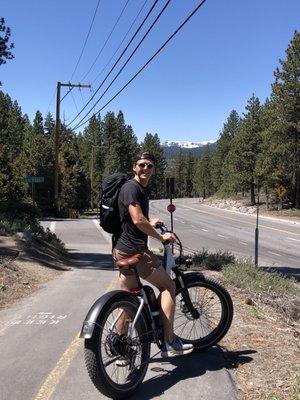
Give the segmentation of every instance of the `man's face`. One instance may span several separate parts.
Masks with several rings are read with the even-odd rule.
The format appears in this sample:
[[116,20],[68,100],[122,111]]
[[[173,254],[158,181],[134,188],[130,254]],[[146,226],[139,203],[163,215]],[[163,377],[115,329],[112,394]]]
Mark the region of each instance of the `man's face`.
[[151,160],[147,159],[139,159],[135,165],[134,164],[133,170],[138,178],[144,181],[148,181],[152,175],[154,171],[154,164]]

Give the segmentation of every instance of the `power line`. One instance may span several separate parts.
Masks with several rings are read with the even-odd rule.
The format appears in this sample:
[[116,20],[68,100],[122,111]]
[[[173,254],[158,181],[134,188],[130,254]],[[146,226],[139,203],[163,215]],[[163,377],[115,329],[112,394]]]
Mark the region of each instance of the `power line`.
[[87,72],[83,77],[81,80],[82,81],[85,79],[92,69],[100,56],[101,55],[103,50],[108,42],[115,29],[121,18],[130,0],[127,0],[117,20],[114,25],[105,42],[95,59],[91,66]]
[[138,33],[143,26],[146,21],[151,13],[158,2],[158,0],[155,0],[148,12],[134,34],[129,42],[121,54],[108,73],[97,89],[96,91],[91,98],[78,114],[71,121],[68,126],[72,124],[72,122],[76,120],[78,117],[88,105],[94,98],[102,86],[110,75],[128,48]]
[[[194,15],[206,1],[207,0],[202,0],[199,5],[195,8],[183,22],[173,33],[164,43],[153,55],[127,83],[102,107],[96,112],[98,113],[100,112],[109,104],[138,76],[150,63],[163,49],[173,38]],[[90,120],[92,118],[88,118],[87,120],[81,123],[79,123],[72,129],[74,130],[80,127]]]
[[[171,0],[168,0],[153,22],[135,48],[129,57],[123,65],[117,74],[111,82],[104,92],[100,97],[95,104],[99,104],[98,103],[103,97],[108,90],[115,81],[131,59],[135,53],[147,36],[154,26],[169,4]],[[125,49],[108,74],[102,82],[95,92],[94,97],[103,85],[106,80],[121,57],[126,50],[129,45],[128,43],[128,45]],[[89,101],[86,105],[80,112],[69,124],[70,125],[73,121],[79,117],[79,116],[87,106],[89,103]],[[91,108],[79,122],[78,124],[80,124],[85,117],[91,112]],[[156,2],[152,5],[155,6]]]
[[97,12],[100,2],[100,0],[98,0],[91,23],[86,37],[82,50],[75,67],[71,77],[70,80],[71,81],[76,71],[83,54],[85,48],[94,22]]
[[141,13],[145,6],[148,0],[145,0],[137,15],[136,16],[130,26],[123,38],[120,44],[105,66],[103,68],[97,75],[93,81],[91,82],[93,83],[95,82],[107,67],[118,51],[122,45],[131,29]]

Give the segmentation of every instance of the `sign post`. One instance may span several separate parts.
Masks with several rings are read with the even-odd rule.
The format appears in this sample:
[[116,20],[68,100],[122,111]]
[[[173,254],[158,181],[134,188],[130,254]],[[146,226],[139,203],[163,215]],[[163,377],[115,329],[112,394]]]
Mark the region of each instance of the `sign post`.
[[276,193],[280,200],[280,212],[282,216],[283,202],[283,198],[287,193],[287,189],[282,185],[280,185],[280,186],[276,188]]
[[257,200],[257,216],[256,220],[255,237],[255,266],[258,266],[258,249],[259,231],[258,225],[259,211],[259,189],[258,187]]
[[[171,224],[171,230],[173,233],[173,213],[176,209],[175,205],[172,202],[172,196],[175,192],[175,182],[174,177],[170,177],[172,178],[166,178],[166,191],[170,198],[170,203],[167,207],[168,212],[170,212]],[[174,254],[174,247],[172,243],[172,254]]]

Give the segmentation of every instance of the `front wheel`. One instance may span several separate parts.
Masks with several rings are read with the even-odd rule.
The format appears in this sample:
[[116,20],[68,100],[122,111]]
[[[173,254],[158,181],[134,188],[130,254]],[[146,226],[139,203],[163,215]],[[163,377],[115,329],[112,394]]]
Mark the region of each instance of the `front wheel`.
[[181,338],[183,342],[190,343],[194,345],[195,350],[204,350],[218,343],[225,335],[230,328],[233,316],[233,304],[230,296],[226,289],[212,278],[204,278],[200,279],[196,277],[193,279],[187,279],[187,290],[193,306],[197,312],[193,316],[191,311],[185,303],[180,288],[176,292],[176,304],[174,320],[174,333]]
[[[150,342],[144,339],[147,331],[147,325],[142,312],[140,315],[132,331],[131,326],[138,309],[138,303],[132,302],[126,293],[120,293],[117,298],[111,299],[102,309],[97,319],[92,338],[85,340],[85,362],[90,378],[98,390],[103,394],[114,399],[121,399],[126,398],[132,394],[142,382],[147,370],[150,353]],[[132,335],[129,335],[130,330]]]

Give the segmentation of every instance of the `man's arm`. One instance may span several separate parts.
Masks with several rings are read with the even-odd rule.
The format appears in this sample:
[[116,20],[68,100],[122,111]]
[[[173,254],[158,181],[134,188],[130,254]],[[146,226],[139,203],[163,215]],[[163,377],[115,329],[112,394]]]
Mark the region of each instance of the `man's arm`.
[[171,233],[166,233],[162,235],[152,226],[148,220],[143,214],[141,208],[138,204],[129,204],[128,209],[130,215],[133,222],[143,233],[156,239],[162,242],[165,240],[175,241],[173,239],[173,234]]

